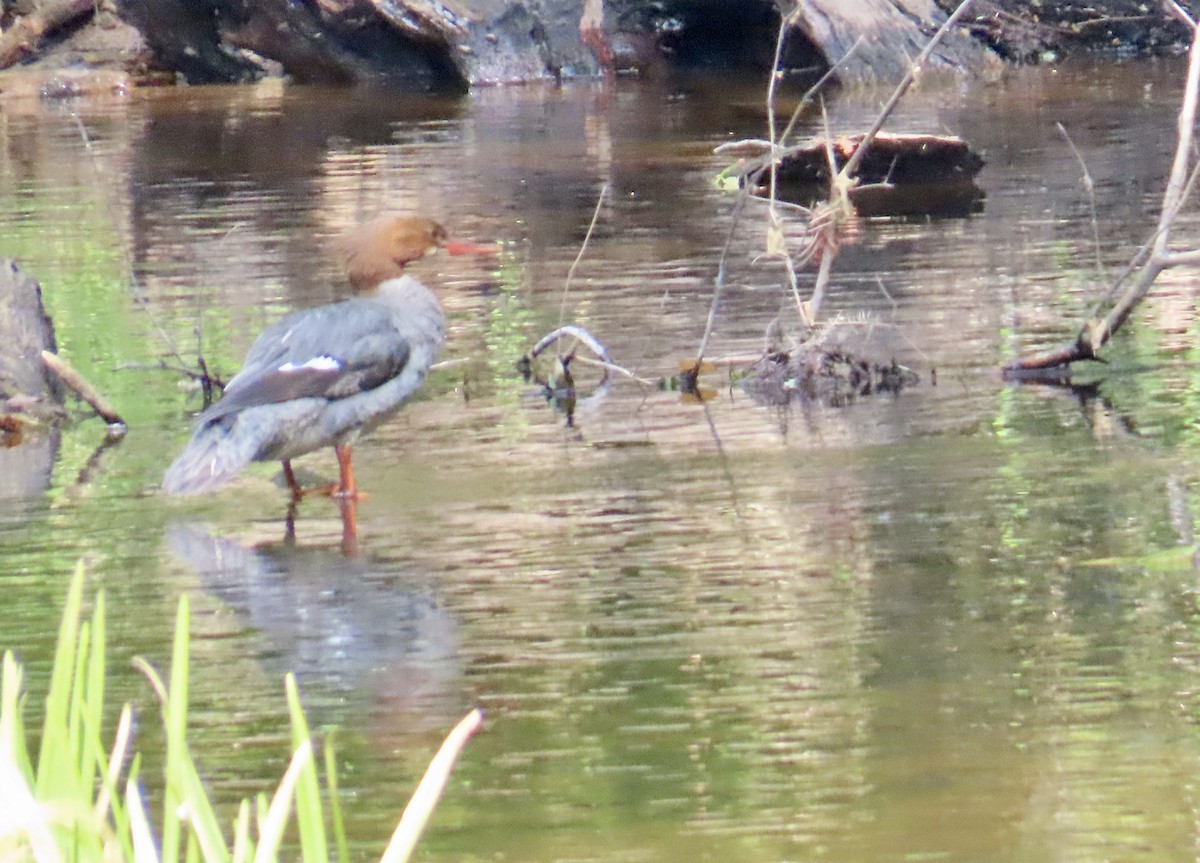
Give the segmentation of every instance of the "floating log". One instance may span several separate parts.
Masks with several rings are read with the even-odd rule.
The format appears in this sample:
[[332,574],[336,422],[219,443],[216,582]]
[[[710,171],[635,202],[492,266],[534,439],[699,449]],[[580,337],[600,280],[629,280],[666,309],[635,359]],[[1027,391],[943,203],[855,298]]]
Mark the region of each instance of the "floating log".
[[[953,136],[879,133],[861,163],[858,175],[859,185],[849,192],[850,200],[861,215],[920,215],[961,216],[978,210],[985,195],[973,180],[983,166],[985,161],[960,138]],[[840,136],[827,148],[823,138],[788,151],[777,168],[777,193],[780,198],[807,206],[827,198],[830,186],[829,149],[836,169],[840,169],[860,145],[864,135]],[[762,194],[766,191],[767,176],[763,174],[755,193]]]

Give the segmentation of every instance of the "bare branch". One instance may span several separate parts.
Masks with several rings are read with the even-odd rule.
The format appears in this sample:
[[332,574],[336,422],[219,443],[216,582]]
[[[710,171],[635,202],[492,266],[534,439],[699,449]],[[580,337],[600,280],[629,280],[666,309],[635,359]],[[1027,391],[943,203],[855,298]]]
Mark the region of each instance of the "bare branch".
[[1200,251],[1170,253],[1168,246],[1174,222],[1196,181],[1197,169],[1190,166],[1198,101],[1200,97],[1200,27],[1192,23],[1192,38],[1186,84],[1177,126],[1177,144],[1157,226],[1150,240],[1135,253],[1134,260],[1119,278],[1118,284],[1135,271],[1137,276],[1102,320],[1093,316],[1083,323],[1074,341],[1018,360],[1004,367],[1003,372],[1010,377],[1021,377],[1031,372],[1067,365],[1078,360],[1097,359],[1097,353],[1128,318],[1136,306],[1145,296],[1162,270],[1176,264],[1200,262]]

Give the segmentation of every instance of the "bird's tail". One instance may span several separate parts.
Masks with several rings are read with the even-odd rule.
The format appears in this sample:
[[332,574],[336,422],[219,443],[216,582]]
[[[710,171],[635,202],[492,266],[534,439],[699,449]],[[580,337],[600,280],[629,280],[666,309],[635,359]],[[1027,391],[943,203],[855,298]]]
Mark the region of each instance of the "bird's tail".
[[183,451],[167,470],[162,483],[162,490],[169,494],[185,495],[207,492],[229,481],[244,469],[261,451],[269,435],[265,430],[255,430],[251,424],[239,422],[240,416],[234,416],[231,422],[226,419],[201,426]]

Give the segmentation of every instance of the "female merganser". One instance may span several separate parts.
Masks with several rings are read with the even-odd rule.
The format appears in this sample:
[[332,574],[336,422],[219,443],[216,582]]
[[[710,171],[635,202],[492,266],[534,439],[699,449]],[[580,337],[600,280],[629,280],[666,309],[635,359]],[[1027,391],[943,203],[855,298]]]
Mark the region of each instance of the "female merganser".
[[351,444],[390,417],[421,384],[438,355],[444,340],[444,317],[437,299],[424,285],[402,272],[405,265],[440,247],[452,254],[477,254],[496,249],[448,240],[446,230],[434,220],[412,217],[380,217],[348,233],[339,244],[351,286],[361,295],[347,301],[290,313],[264,331],[251,346],[241,370],[226,385],[223,398],[199,415],[192,439],[164,475],[162,490],[173,495],[206,492],[230,480],[252,461],[282,460],[285,478],[295,497],[304,494],[291,469],[290,460],[325,446],[334,446],[339,465],[339,483],[327,491],[340,497],[356,498],[357,488],[351,462]]

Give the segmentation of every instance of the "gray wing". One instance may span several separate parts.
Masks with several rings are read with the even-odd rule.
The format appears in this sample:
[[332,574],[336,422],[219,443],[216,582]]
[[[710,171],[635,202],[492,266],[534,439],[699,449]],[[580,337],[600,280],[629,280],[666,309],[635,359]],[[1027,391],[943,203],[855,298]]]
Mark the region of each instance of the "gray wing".
[[391,310],[382,304],[363,300],[348,301],[290,314],[263,332],[251,347],[243,367],[226,386],[224,397],[198,417],[198,424],[207,424],[250,407],[312,397],[336,400],[374,389],[399,374],[408,362],[413,348],[408,339],[397,327]]

